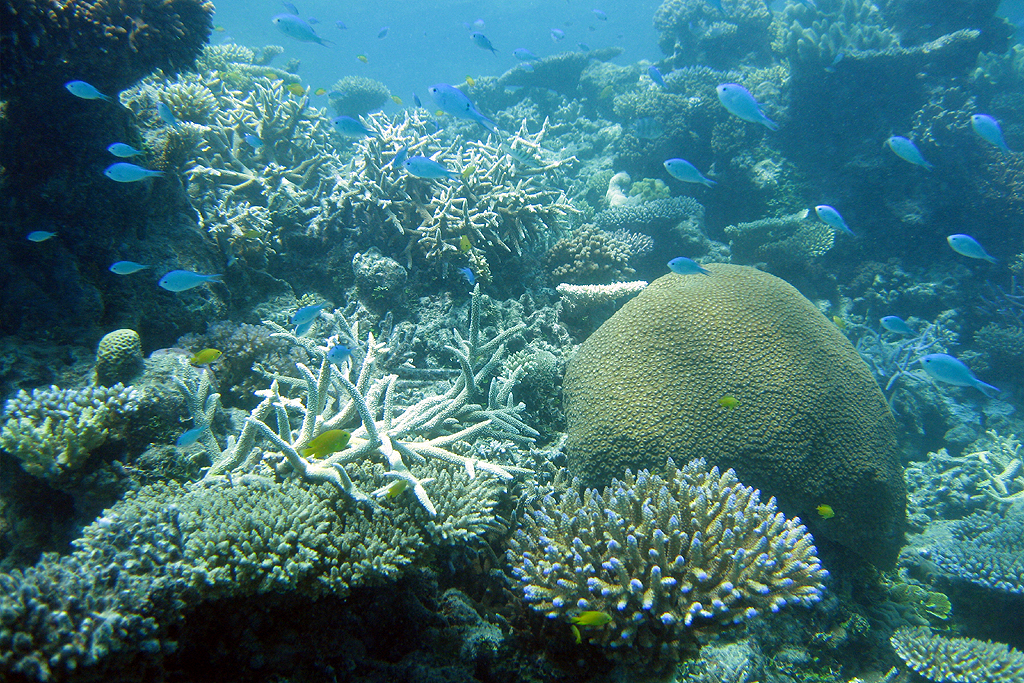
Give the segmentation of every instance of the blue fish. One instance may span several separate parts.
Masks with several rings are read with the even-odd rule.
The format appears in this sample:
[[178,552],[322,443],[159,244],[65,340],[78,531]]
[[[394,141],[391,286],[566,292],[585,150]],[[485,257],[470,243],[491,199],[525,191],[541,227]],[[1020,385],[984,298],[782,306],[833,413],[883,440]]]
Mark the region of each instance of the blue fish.
[[158,177],[165,175],[163,171],[152,170],[141,167],[137,165],[125,162],[118,162],[107,167],[103,173],[112,180],[123,183],[137,182],[149,178]]
[[723,7],[721,0],[707,0],[709,4],[719,11],[723,16],[728,16]]
[[715,186],[716,182],[707,178],[700,173],[698,169],[689,162],[685,160],[677,158],[673,158],[665,161],[663,165],[671,176],[681,181],[691,183],[699,183],[709,187]]
[[908,335],[912,335],[915,333],[904,320],[897,316],[886,316],[880,319],[880,323],[884,329],[897,334]]
[[311,25],[311,26],[319,23],[319,20],[312,16],[307,19],[307,23]]
[[825,67],[824,71],[831,73],[835,72],[835,68],[844,58],[845,54],[841,51],[837,53],[828,67]]
[[973,129],[977,135],[987,142],[999,148],[1002,153],[1007,154],[1012,153],[1006,143],[999,124],[993,117],[982,114],[974,114],[971,118],[971,124]]
[[667,90],[668,87],[662,75],[655,65],[651,65],[648,70],[648,74],[652,81],[657,85],[663,89]]
[[282,2],[282,6],[292,15],[297,15],[299,14],[298,10],[294,4],[289,2]]
[[628,130],[635,136],[642,139],[653,140],[659,138],[664,132],[664,127],[655,117],[643,117],[634,121],[629,125]]
[[314,321],[319,315],[326,305],[325,301],[317,304],[302,307],[295,311],[291,317],[290,321],[292,325],[300,325]]
[[552,28],[550,32],[552,40],[555,43],[559,42],[565,38],[565,33],[560,29]]
[[988,254],[981,244],[976,241],[973,237],[965,234],[956,234],[947,236],[947,242],[954,251],[964,256],[971,258],[985,260],[994,263],[998,263],[997,259]]
[[159,118],[168,126],[177,126],[179,122],[168,105],[162,101],[158,101],[156,107]]
[[669,269],[674,273],[682,275],[693,274],[698,274],[711,275],[711,271],[707,270],[691,259],[684,257],[676,257],[668,262]]
[[416,93],[413,93],[413,99],[414,103],[417,108],[421,108],[423,107],[422,103],[420,99]]
[[329,41],[320,38],[310,24],[305,20],[296,14],[280,14],[272,17],[272,22],[283,34],[300,42],[311,42],[326,46],[333,44]]
[[583,52],[589,52],[591,48],[588,44],[581,42],[577,43],[579,49]]
[[343,30],[347,29],[347,25],[342,20],[338,20],[334,23],[338,28]]
[[539,59],[536,55],[526,48],[515,48],[512,53],[515,58],[521,61],[535,61]]
[[259,148],[263,146],[263,142],[259,137],[254,134],[249,133],[244,135],[243,138],[248,144],[254,148]]
[[724,108],[730,113],[745,121],[764,125],[771,130],[777,130],[778,125],[764,115],[754,97],[747,89],[738,84],[728,83],[718,85],[716,89],[719,99]]
[[486,49],[492,52],[492,54],[497,54],[497,52],[488,38],[483,34],[479,32],[474,32],[470,34],[470,38],[476,45],[482,49]]
[[158,282],[158,286],[166,290],[173,292],[180,292],[188,290],[206,283],[216,282],[222,283],[222,275],[218,274],[206,275],[184,270],[173,270],[164,275]]
[[297,337],[302,337],[311,330],[316,319],[312,319],[308,321],[297,325],[296,325],[292,333]]
[[327,356],[327,360],[333,364],[339,367],[351,356],[353,349],[350,348],[343,344],[336,344],[328,350]]
[[819,205],[814,207],[817,215],[824,223],[835,229],[840,230],[852,236],[855,236],[839,212],[834,208],[828,205]]
[[406,172],[415,177],[426,179],[453,178],[457,176],[444,166],[438,162],[423,156],[414,156],[406,159],[402,165]]
[[187,447],[196,443],[202,434],[206,431],[207,427],[203,426],[190,429],[181,434],[176,441],[176,445],[180,447]]
[[457,269],[457,270],[467,283],[472,286],[476,284],[475,276],[471,268],[467,267],[461,267]]
[[112,101],[111,97],[102,93],[96,88],[87,82],[79,80],[73,80],[64,84],[64,87],[73,95],[79,98],[89,100],[93,100],[97,99],[107,101]]
[[111,144],[106,148],[108,152],[114,156],[121,158],[130,158],[142,154],[142,151],[124,143],[116,142]]
[[342,136],[354,138],[371,137],[379,137],[378,133],[369,129],[358,120],[349,116],[341,115],[331,119],[332,127]]
[[598,9],[593,9],[592,11],[595,16],[598,20],[605,21],[609,20],[606,13]]
[[912,164],[921,166],[928,170],[932,170],[933,166],[925,160],[920,152],[910,139],[900,136],[892,136],[885,141],[889,148],[900,158]]
[[995,397],[1001,390],[978,379],[973,373],[963,362],[948,354],[928,354],[921,358],[920,361],[926,373],[936,380],[957,386],[974,387],[989,397]]
[[122,275],[129,275],[151,267],[152,266],[140,264],[136,262],[124,260],[113,263],[109,268],[109,271],[115,274]]
[[497,129],[496,124],[481,113],[464,93],[449,84],[436,84],[427,89],[438,108],[448,114],[457,118],[475,121],[490,131],[496,133]]
[[396,168],[402,165],[406,159],[408,154],[408,145],[406,144],[398,151],[388,165],[393,168]]
[[32,231],[26,235],[26,240],[37,243],[45,241],[55,237],[57,233],[48,231],[43,231]]
[[378,39],[382,39],[386,37],[388,34],[389,30],[389,26],[385,26],[380,29],[380,30],[378,34]]

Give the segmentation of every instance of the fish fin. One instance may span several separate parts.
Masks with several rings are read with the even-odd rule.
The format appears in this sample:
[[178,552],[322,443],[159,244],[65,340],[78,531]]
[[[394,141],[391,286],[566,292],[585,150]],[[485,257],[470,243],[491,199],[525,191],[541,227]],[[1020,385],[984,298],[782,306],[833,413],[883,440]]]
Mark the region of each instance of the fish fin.
[[974,386],[988,397],[991,398],[995,398],[1002,391],[994,386],[978,380]]
[[484,116],[482,115],[476,118],[477,122],[489,131],[495,134],[500,134],[496,124],[492,121]]
[[208,276],[207,281],[212,282],[223,283],[223,274],[215,274]]
[[774,131],[778,130],[779,126],[776,122],[772,121],[762,114],[762,121],[765,126],[770,130]]

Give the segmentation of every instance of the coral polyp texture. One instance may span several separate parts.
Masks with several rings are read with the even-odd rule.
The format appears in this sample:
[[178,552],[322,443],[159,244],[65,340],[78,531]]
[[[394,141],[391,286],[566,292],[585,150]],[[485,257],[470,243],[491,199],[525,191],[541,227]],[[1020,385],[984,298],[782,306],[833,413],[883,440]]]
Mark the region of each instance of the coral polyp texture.
[[1004,644],[970,638],[955,638],[934,634],[926,627],[902,627],[889,639],[893,649],[908,668],[927,679],[940,683],[1017,683],[1024,679],[1024,653]]
[[213,3],[201,0],[65,0],[58,2],[35,2],[31,0],[7,0],[3,3],[4,29],[0,45],[0,61],[4,66],[0,79],[0,92],[6,99],[16,90],[22,93],[33,84],[48,83],[50,87],[41,90],[49,97],[52,87],[74,78],[85,78],[102,90],[120,90],[158,68],[171,72],[190,67],[207,40],[212,27]]
[[28,473],[45,479],[58,488],[68,485],[89,458],[90,453],[108,440],[122,436],[128,415],[138,407],[134,388],[116,384],[111,387],[89,387],[80,389],[40,388],[29,393],[23,390],[5,403],[3,427],[0,433],[0,446],[20,460],[23,468]]
[[812,537],[798,519],[788,519],[776,509],[774,499],[762,503],[759,491],[741,484],[732,470],[709,469],[704,459],[697,459],[678,469],[670,459],[664,475],[642,471],[614,480],[604,493],[588,488],[581,499],[576,485],[568,488],[557,501],[553,495],[544,496],[528,511],[510,544],[515,576],[528,604],[549,617],[568,623],[583,612],[601,612],[611,619],[604,628],[581,628],[588,641],[609,648],[614,657],[639,660],[676,659],[695,643],[691,630],[734,625],[792,604],[810,605],[820,599],[827,572],[820,566]]
[[[833,539],[880,563],[893,562],[903,536],[906,493],[896,447],[896,423],[872,374],[842,333],[793,287],[779,279],[749,267],[705,263],[710,274],[664,275],[627,303],[586,340],[570,364],[564,381],[568,467],[589,486],[603,486],[625,468],[656,468],[679,453],[705,458],[715,465],[734,468],[744,481],[777,498],[781,510],[810,520],[816,534]],[[824,501],[836,514],[823,524],[814,511]],[[735,409],[725,409],[718,401],[727,395],[737,400]]]
[[1024,595],[1024,508],[1014,504],[1003,514],[988,512],[976,512],[962,519],[940,524],[946,528],[938,533],[936,540],[928,550],[927,557],[941,569],[954,577],[992,590]]

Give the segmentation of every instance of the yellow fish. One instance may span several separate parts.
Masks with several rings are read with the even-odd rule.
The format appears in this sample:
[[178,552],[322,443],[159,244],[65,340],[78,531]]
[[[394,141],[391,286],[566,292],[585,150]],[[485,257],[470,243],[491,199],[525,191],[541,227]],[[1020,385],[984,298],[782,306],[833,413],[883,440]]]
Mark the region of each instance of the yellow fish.
[[820,517],[824,519],[829,519],[835,516],[834,510],[830,505],[826,504],[820,504],[815,508]]
[[841,317],[837,316],[833,316],[832,320],[838,329],[845,330],[846,326],[846,322]]
[[734,396],[726,395],[719,399],[718,403],[721,407],[726,409],[731,410],[735,408],[739,405],[739,401]]
[[409,483],[406,479],[398,479],[388,487],[385,496],[388,498],[394,498],[401,494],[408,487]]
[[576,644],[581,644],[582,638],[580,630],[574,625],[570,626]]
[[213,28],[214,31],[222,33],[226,31],[225,27],[219,25],[215,25]]
[[366,55],[361,54],[356,56],[357,59],[364,63],[368,63],[368,59]]
[[222,352],[213,348],[206,348],[197,353],[190,358],[189,363],[194,366],[202,366],[207,365],[217,360],[222,356]]
[[404,102],[398,96],[392,95],[391,98],[393,102],[397,105],[401,106]]
[[459,242],[459,247],[460,251],[464,253],[470,251],[472,245],[468,236],[462,235]]
[[598,94],[598,99],[605,99],[612,96],[614,93],[614,89],[612,85],[608,85]]
[[612,618],[609,614],[599,611],[585,611],[571,618],[572,624],[587,627],[601,627],[611,622]]
[[462,171],[462,175],[463,179],[467,179],[470,176],[475,173],[477,169],[474,164],[471,164]]
[[305,95],[306,91],[304,87],[297,83],[291,83],[286,85],[286,89],[292,94],[296,96],[300,96]]
[[469,86],[475,86],[475,79],[467,74],[466,79],[466,81]]
[[250,229],[245,231],[241,233],[241,237],[249,239],[256,238],[260,237],[261,233],[259,230],[254,229]]
[[306,448],[301,449],[300,453],[306,457],[312,457],[321,458],[326,456],[331,453],[342,450],[348,443],[350,438],[350,434],[347,430],[333,429],[324,432],[309,442]]
[[326,94],[328,92],[323,88],[319,88],[315,91],[314,95],[321,96]]

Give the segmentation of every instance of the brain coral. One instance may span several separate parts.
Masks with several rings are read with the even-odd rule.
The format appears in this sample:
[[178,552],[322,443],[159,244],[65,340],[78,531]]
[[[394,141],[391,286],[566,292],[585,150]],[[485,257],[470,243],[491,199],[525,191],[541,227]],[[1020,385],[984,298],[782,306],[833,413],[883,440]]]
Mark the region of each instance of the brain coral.
[[[818,535],[835,540],[881,564],[892,564],[902,540],[906,493],[896,449],[895,422],[872,375],[844,335],[795,289],[778,278],[748,267],[710,263],[711,276],[670,274],[658,279],[611,317],[584,343],[569,366],[564,383],[569,469],[588,486],[604,486],[626,468],[661,468],[668,458],[704,458],[714,465],[735,470],[742,481],[776,498],[786,515],[801,515]],[[814,511],[819,504],[831,505],[835,516],[823,521]],[[718,404],[725,395],[737,398],[739,404],[731,410]]]
[[119,382],[128,382],[142,369],[143,363],[141,344],[141,340],[137,332],[131,329],[119,329],[104,335],[99,342],[97,350],[96,369],[97,383],[103,386],[110,386]]

